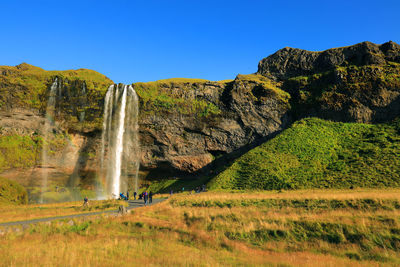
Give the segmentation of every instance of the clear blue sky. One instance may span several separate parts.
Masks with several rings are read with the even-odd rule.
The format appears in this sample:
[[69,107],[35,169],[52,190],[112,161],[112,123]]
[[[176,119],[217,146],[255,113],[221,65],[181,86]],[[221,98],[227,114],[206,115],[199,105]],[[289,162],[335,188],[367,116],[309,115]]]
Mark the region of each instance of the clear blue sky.
[[316,51],[341,46],[346,46],[367,40],[377,43],[381,43],[391,40],[400,43],[400,0],[386,0],[294,1],[234,1],[203,0],[163,1],[143,0],[139,1],[117,0],[110,1],[90,0],[76,0],[28,1],[10,0],[1,2],[0,7],[1,20],[0,25],[0,65],[15,65],[25,62],[50,70],[59,70],[83,68],[93,69],[104,74],[116,82],[130,83],[176,77],[199,78],[213,80],[232,79],[239,73],[245,74],[256,72],[258,61],[283,47],[288,46]]

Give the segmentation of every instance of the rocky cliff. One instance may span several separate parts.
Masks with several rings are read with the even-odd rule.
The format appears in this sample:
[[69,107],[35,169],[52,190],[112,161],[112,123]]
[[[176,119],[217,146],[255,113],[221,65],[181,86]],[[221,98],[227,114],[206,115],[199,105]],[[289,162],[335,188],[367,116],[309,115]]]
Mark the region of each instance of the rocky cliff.
[[257,73],[278,81],[282,81],[282,89],[290,93],[293,114],[296,119],[306,116],[316,116],[337,121],[362,122],[368,123],[388,121],[400,115],[400,45],[391,41],[381,45],[365,42],[348,47],[331,49],[321,52],[313,52],[291,48],[285,48],[260,61]]
[[[140,119],[141,167],[142,175],[150,179],[198,175],[232,159],[289,126],[295,120],[309,116],[314,116],[338,121],[370,123],[388,121],[400,115],[400,46],[392,41],[381,45],[365,42],[353,46],[331,49],[321,52],[313,52],[291,48],[285,48],[260,61],[257,73],[248,75],[239,75],[233,80],[215,82],[197,79],[172,79],[133,84],[140,101]],[[44,122],[44,114],[51,85],[58,79],[56,112],[51,149],[54,156],[52,166],[64,166],[64,180],[68,181],[72,175],[78,176],[90,184],[98,165],[104,96],[108,86],[113,82],[101,74],[88,70],[65,71],[61,72],[48,71],[26,64],[22,64],[15,67],[0,66],[0,151],[0,169],[6,177],[17,176],[11,171],[21,167],[28,177],[32,172],[26,173],[27,169],[40,165],[41,132]]]

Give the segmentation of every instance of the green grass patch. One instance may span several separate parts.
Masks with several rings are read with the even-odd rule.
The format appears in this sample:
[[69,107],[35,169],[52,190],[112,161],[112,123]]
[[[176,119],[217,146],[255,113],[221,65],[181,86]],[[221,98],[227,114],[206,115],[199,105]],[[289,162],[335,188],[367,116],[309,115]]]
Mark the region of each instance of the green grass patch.
[[297,122],[291,127],[273,139],[250,151],[238,159],[229,167],[209,182],[209,186],[214,189],[263,189],[267,190],[278,189],[326,188],[340,188],[363,187],[375,188],[384,187],[400,187],[400,179],[400,119],[392,123],[374,125],[351,123],[344,123],[325,121],[321,119],[309,118]]

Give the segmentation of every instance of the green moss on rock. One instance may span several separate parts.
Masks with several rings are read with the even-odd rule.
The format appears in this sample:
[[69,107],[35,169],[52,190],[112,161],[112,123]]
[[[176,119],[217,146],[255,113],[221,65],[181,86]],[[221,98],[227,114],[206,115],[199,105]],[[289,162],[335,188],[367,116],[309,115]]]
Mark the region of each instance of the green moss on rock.
[[[141,116],[151,113],[162,113],[167,114],[171,113],[195,116],[199,118],[207,118],[211,116],[219,115],[221,111],[218,106],[218,98],[210,100],[205,98],[203,93],[209,85],[217,91],[217,95],[222,93],[223,85],[228,81],[215,82],[199,79],[173,78],[172,79],[168,79],[145,83],[141,82],[133,84],[134,87],[140,99],[141,109]],[[196,92],[200,92],[201,97],[196,97]]]
[[0,177],[0,205],[13,204],[27,204],[28,202],[28,196],[27,192],[24,187],[13,181],[11,181],[2,177]]
[[92,70],[84,69],[60,71],[47,71],[37,67],[24,63],[23,63],[14,67],[10,66],[0,66],[0,84],[2,85],[0,89],[0,107],[6,106],[35,108],[38,109],[43,108],[43,102],[41,96],[46,94],[46,90],[56,77],[67,82],[84,81],[88,91],[97,91],[104,93],[109,85],[113,82],[102,74]]

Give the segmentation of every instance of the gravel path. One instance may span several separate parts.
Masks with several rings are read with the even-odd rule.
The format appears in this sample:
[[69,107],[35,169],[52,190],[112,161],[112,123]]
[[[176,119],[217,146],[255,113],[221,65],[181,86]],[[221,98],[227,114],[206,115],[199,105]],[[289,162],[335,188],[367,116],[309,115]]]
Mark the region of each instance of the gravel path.
[[[0,227],[14,226],[21,225],[31,224],[50,221],[64,219],[70,219],[80,217],[97,215],[104,214],[117,214],[119,210],[107,210],[109,211],[104,211],[92,212],[69,215],[52,217],[34,219],[30,220],[12,222],[0,223]],[[129,200],[129,205],[126,210],[130,210],[136,208],[143,207],[145,203],[141,200]],[[153,205],[161,202],[167,199],[161,199],[153,199],[153,203],[149,205]]]

